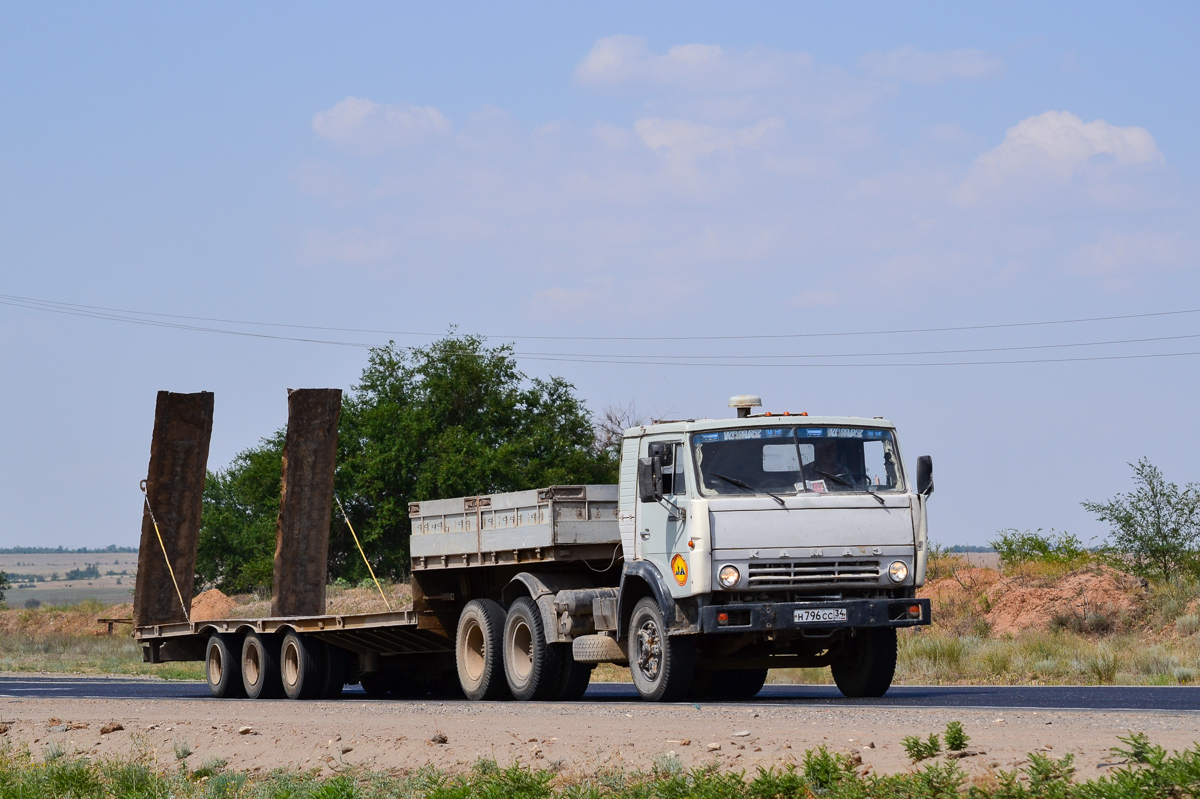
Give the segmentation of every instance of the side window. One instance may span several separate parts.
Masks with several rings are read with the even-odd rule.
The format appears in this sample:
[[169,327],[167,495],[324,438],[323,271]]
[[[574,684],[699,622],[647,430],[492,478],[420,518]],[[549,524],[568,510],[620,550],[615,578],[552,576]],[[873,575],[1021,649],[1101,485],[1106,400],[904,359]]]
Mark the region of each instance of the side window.
[[677,443],[673,446],[674,451],[673,456],[673,477],[671,482],[672,488],[672,493],[676,495],[682,495],[686,494],[686,481],[684,465],[685,444]]
[[660,456],[662,463],[662,491],[664,496],[686,494],[686,482],[684,462],[684,444],[668,442],[653,442],[649,445],[648,452],[650,456]]

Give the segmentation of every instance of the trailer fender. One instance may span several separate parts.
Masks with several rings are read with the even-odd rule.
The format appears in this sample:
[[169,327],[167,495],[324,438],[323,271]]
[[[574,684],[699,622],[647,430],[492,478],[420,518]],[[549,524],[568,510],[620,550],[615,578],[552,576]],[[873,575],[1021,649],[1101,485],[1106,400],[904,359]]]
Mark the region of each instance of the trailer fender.
[[517,599],[523,596],[528,596],[535,602],[541,615],[547,643],[569,642],[571,638],[559,634],[559,627],[554,605],[555,596],[562,590],[570,590],[593,587],[590,580],[585,575],[523,572],[514,576],[502,591],[503,604],[507,608]]
[[617,639],[621,641],[626,635],[630,616],[634,605],[642,598],[648,596],[654,597],[670,627],[669,634],[697,631],[688,616],[681,612],[678,604],[672,597],[657,568],[647,561],[632,561],[625,564],[619,591],[619,616]]

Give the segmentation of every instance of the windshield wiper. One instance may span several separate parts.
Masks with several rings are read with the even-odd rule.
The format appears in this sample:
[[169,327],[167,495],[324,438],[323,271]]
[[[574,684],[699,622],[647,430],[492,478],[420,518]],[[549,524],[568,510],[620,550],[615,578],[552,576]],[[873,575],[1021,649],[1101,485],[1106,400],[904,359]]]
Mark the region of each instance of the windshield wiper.
[[867,493],[880,504],[886,507],[886,501],[881,497],[876,494],[869,489],[859,489],[851,483],[844,479],[834,474],[829,473],[823,470],[814,468],[815,472],[835,481],[856,491],[864,491]]
[[785,506],[785,501],[777,495],[768,491],[761,489],[757,489],[750,485],[738,479],[734,478],[719,473],[711,472],[712,476],[722,479],[734,485],[742,488],[752,493],[764,493],[771,497],[782,506]]

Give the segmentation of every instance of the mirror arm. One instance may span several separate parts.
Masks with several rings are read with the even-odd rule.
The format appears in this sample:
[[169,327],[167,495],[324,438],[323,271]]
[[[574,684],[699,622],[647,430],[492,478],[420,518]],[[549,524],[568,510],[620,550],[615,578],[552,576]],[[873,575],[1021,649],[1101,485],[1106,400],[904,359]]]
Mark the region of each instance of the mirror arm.
[[664,506],[680,520],[686,521],[686,510],[664,496],[660,495],[657,499],[660,505]]

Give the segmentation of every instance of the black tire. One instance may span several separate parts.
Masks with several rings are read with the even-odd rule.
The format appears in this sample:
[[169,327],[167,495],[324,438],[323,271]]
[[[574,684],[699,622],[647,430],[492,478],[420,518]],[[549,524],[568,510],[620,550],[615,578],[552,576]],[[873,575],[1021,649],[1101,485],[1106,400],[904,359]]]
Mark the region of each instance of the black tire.
[[528,597],[520,597],[508,608],[503,631],[504,675],[514,699],[525,701],[554,699],[562,680],[562,648],[546,642],[545,631],[540,612],[533,600]]
[[211,695],[216,698],[241,698],[246,696],[240,669],[240,638],[234,634],[212,634],[208,640],[206,647],[206,673]]
[[279,661],[280,645],[277,635],[249,632],[243,640],[241,659],[241,673],[246,695],[252,699],[270,699],[279,698],[284,695],[280,672]]
[[487,599],[477,599],[467,603],[461,612],[455,639],[455,659],[458,678],[464,694],[471,701],[509,699],[509,691],[504,675],[502,651],[502,639],[505,620],[504,611],[498,603]]
[[288,699],[315,699],[322,695],[326,687],[326,675],[325,671],[326,659],[325,644],[319,640],[290,631],[285,636],[281,645],[280,664],[280,674],[284,692]]
[[897,636],[894,628],[871,628],[857,631],[855,636],[844,641],[840,652],[833,660],[831,667],[832,675],[840,692],[848,698],[881,697],[887,692],[893,680],[897,658]]
[[340,698],[346,683],[349,663],[349,652],[335,645],[326,642],[324,647],[325,653],[325,681],[321,694],[321,698],[328,699]]
[[631,674],[636,688],[643,699],[649,701],[675,701],[684,697],[691,685],[695,671],[695,640],[690,636],[668,636],[664,618],[656,600],[648,596],[636,604],[631,615],[628,634],[628,648]]
[[553,697],[556,701],[577,701],[582,698],[588,687],[595,664],[576,662],[572,656],[570,644],[554,644],[550,646],[561,648],[562,666],[558,685]]
[[388,695],[392,686],[392,681],[387,673],[377,671],[362,676],[360,680],[361,686],[369,698],[382,698]]
[[758,669],[741,669],[723,673],[726,680],[723,693],[726,698],[733,700],[742,700],[749,699],[757,695],[762,689],[765,683],[768,671],[765,667]]

